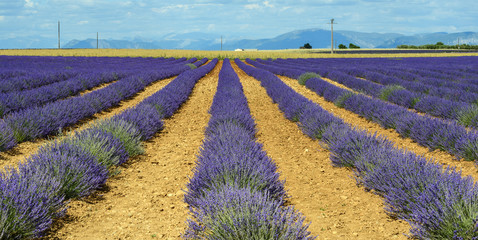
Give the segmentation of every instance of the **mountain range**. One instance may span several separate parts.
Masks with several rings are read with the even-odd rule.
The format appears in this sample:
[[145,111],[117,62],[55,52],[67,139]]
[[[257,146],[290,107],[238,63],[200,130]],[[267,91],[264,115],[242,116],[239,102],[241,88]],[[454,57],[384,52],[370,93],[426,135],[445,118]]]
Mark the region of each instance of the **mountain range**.
[[[464,44],[478,45],[478,32],[445,33],[447,32],[427,33],[412,35],[406,35],[395,33],[366,33],[362,32],[338,30],[334,32],[334,45],[343,44],[347,46],[352,43],[363,48],[396,48],[399,44],[414,45],[434,44],[437,42],[442,42],[447,45]],[[140,38],[116,40],[114,39],[99,39],[99,48],[121,48],[144,49],[180,49],[203,50],[221,50],[221,36],[219,35],[200,32],[192,32],[183,34],[169,34],[157,39],[151,40]],[[232,39],[224,38],[222,46],[223,50],[246,49],[272,50],[281,49],[296,49],[308,42],[314,48],[330,48],[331,42],[331,31],[316,28],[312,29],[298,30],[282,34],[273,38],[259,39],[248,39],[236,38]],[[58,42],[51,40],[46,47],[45,45],[48,39],[37,39],[29,42],[27,39],[0,39],[0,49],[9,48],[15,48],[13,43],[25,42],[25,48],[54,48]],[[73,40],[61,46],[63,48],[96,48],[97,44],[97,39],[86,39],[84,40]]]

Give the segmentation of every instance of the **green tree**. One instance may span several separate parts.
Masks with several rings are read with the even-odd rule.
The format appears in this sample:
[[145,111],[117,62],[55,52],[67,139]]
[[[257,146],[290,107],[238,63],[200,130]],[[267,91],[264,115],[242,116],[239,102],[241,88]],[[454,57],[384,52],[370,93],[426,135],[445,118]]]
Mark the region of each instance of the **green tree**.
[[350,50],[351,49],[359,49],[360,47],[351,43],[349,45]]
[[303,47],[307,49],[312,49],[312,46],[308,43],[306,43],[306,45],[305,43]]
[[347,47],[343,44],[339,44],[338,47],[340,49],[347,49]]

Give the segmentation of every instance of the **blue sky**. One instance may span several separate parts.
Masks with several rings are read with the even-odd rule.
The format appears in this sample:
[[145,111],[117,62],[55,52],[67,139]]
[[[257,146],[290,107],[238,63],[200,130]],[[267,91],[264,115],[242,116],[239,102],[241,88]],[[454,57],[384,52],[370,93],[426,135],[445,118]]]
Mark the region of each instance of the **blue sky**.
[[198,31],[233,38],[238,37],[252,39],[269,38],[294,30],[313,28],[330,29],[328,23],[332,17],[338,24],[333,26],[335,30],[346,30],[384,33],[391,32],[409,35],[417,33],[478,31],[478,1],[474,0],[431,0],[388,0],[318,0],[314,1],[306,0],[285,1],[281,0],[232,0],[228,1],[208,0],[189,1],[115,0],[0,0],[0,39],[13,38],[31,38],[37,36],[42,38],[57,39],[57,21],[61,20],[62,42],[77,39],[95,38],[98,31],[103,39],[122,39],[139,37],[152,40],[171,33],[185,33]]

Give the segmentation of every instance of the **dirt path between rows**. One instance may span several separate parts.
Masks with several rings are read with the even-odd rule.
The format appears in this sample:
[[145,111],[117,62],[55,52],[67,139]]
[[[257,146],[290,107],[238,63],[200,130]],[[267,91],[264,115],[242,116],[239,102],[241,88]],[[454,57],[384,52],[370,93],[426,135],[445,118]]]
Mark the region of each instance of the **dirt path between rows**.
[[[373,97],[369,95],[356,91],[342,84],[328,78],[322,77],[321,78],[321,79],[331,84],[340,88],[345,89],[352,92],[356,94],[361,94],[366,97],[372,99],[376,99],[380,100],[379,98]],[[391,102],[382,100],[383,101],[389,104],[395,105],[401,107],[402,107],[409,111],[422,116],[426,116],[432,118],[436,118],[440,119],[440,118],[430,115],[426,113],[420,112],[415,109],[411,108],[407,108]],[[362,78],[358,78],[365,81],[369,81],[369,80]],[[386,85],[381,85],[384,86]]]
[[106,190],[84,200],[77,200],[70,203],[67,216],[59,221],[46,239],[179,239],[185,228],[189,212],[183,200],[183,191],[191,176],[198,152],[204,137],[204,132],[210,117],[208,113],[217,85],[218,76],[222,63],[218,63],[211,73],[207,75],[198,82],[187,102],[169,119],[165,119],[164,130],[157,134],[150,140],[144,143],[145,149],[145,154],[129,160],[125,167],[121,167],[121,173],[108,180]]
[[[297,80],[282,76],[278,76],[283,82],[302,95],[320,105],[320,106],[336,116],[344,120],[344,122],[362,129],[366,130],[371,133],[377,132],[379,134],[385,137],[394,143],[397,148],[407,149],[414,152],[419,155],[422,155],[428,158],[434,158],[436,161],[445,166],[453,166],[458,168],[456,169],[461,169],[463,175],[470,175],[477,179],[478,179],[478,173],[474,164],[474,162],[468,161],[459,161],[452,155],[444,151],[439,150],[429,151],[429,149],[420,145],[409,138],[403,138],[393,129],[384,129],[377,123],[368,120],[358,115],[343,108],[340,108],[334,105],[334,103],[326,101],[323,97],[321,97],[314,92],[299,84]],[[336,86],[341,87],[341,85],[336,83]]]
[[257,139],[264,145],[264,149],[277,165],[282,179],[286,180],[285,186],[290,196],[290,204],[306,216],[306,221],[311,222],[309,229],[313,235],[318,235],[318,239],[407,239],[402,233],[408,233],[410,227],[406,222],[399,220],[393,220],[384,211],[383,199],[376,195],[369,193],[358,187],[349,170],[332,167],[328,151],[320,147],[319,143],[304,135],[296,124],[286,119],[275,103],[274,105],[264,89],[260,86],[260,82],[249,76],[233,64],[234,68],[240,77],[252,114],[255,119],[258,131]]
[[84,91],[79,92],[81,93],[74,95],[77,96],[82,96],[84,95],[92,92],[106,87],[118,81],[119,80],[116,80],[111,82],[105,83],[104,83],[91,89],[90,89]]
[[[96,120],[105,119],[113,116],[127,109],[136,105],[143,100],[161,89],[174,79],[175,77],[160,80],[146,87],[131,98],[122,101],[116,106],[96,114],[91,117],[82,120],[78,123],[70,127],[63,129],[66,131],[76,131],[84,128]],[[29,156],[37,151],[39,147],[55,138],[55,136],[49,136],[51,137],[37,139],[33,141],[25,142],[19,144],[14,148],[4,152],[0,152],[0,168],[4,168],[6,166],[15,166]],[[105,87],[103,86],[97,89]]]

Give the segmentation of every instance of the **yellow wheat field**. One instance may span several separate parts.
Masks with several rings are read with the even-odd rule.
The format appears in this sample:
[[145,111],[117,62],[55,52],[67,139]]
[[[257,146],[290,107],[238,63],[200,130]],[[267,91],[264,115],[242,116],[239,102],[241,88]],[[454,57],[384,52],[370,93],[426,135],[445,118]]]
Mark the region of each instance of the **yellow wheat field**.
[[361,58],[384,57],[441,57],[464,56],[478,56],[478,53],[407,53],[375,54],[371,53],[363,54],[341,54],[313,53],[317,51],[326,51],[326,49],[297,50],[299,49],[279,50],[239,51],[215,51],[193,50],[170,50],[156,49],[152,50],[146,49],[18,49],[10,49],[8,50],[0,50],[0,55],[46,56],[91,56],[95,57],[104,56],[131,57],[163,57],[167,58],[171,57],[178,58],[182,57],[191,58],[193,57],[200,58],[206,57],[210,59],[215,58],[223,59],[228,58],[233,59],[238,58],[242,59],[249,58],[253,59],[258,58],[266,59],[270,58],[274,59],[279,58]]

